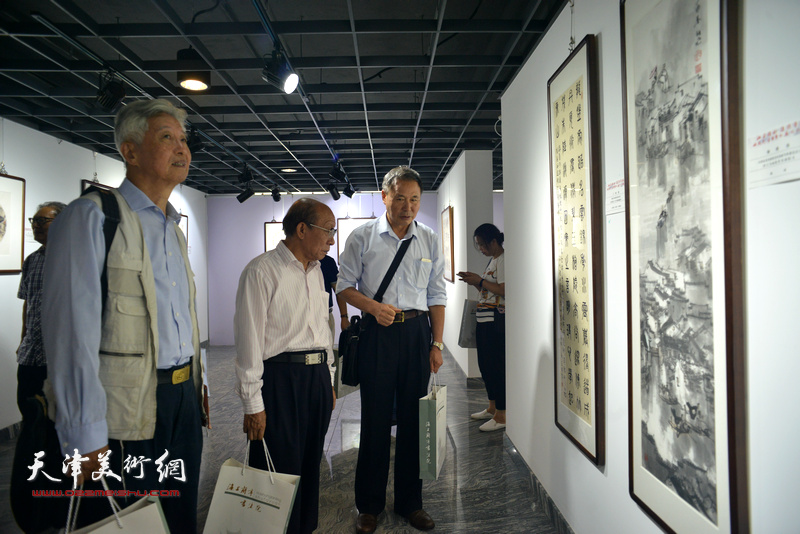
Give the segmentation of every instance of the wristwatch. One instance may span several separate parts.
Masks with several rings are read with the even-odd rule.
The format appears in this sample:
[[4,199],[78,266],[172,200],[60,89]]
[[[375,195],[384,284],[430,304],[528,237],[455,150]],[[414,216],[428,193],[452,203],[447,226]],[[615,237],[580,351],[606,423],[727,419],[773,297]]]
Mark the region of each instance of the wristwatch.
[[436,347],[437,348],[441,351],[443,351],[444,347],[444,345],[442,342],[434,341],[433,341],[431,345],[432,347]]

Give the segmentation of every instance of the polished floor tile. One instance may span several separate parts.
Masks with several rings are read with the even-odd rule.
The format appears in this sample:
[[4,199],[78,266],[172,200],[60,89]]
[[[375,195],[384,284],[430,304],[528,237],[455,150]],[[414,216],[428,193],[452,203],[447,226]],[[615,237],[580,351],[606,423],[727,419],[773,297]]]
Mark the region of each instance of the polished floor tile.
[[[482,389],[468,388],[466,379],[452,358],[445,354],[445,365],[440,372],[441,383],[448,386],[447,418],[448,436],[446,459],[438,480],[423,483],[423,500],[425,508],[436,522],[435,533],[532,533],[555,534],[555,530],[542,510],[535,509],[530,474],[502,431],[487,433],[478,431],[481,421],[472,421],[468,415],[485,407],[485,393]],[[360,428],[360,393],[355,389],[342,385],[326,439],[320,478],[320,518],[317,532],[326,534],[353,533],[356,515],[353,487]],[[198,524],[204,526],[220,466],[229,456],[243,461],[246,442],[243,432],[241,403],[234,390],[234,347],[210,347],[208,353],[212,429],[205,436],[200,481]],[[0,443],[0,475],[5,482],[0,489],[0,532],[19,532],[12,518],[8,502],[8,484],[13,456],[13,441]],[[379,517],[378,533],[413,533],[418,532],[392,510],[393,474],[390,468],[386,510]]]

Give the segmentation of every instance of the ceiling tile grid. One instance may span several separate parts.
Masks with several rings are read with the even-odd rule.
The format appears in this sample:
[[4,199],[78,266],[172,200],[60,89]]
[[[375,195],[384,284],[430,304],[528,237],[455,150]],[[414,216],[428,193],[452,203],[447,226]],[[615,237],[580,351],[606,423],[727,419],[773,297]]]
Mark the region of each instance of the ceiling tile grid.
[[[241,174],[248,168],[254,191],[308,192],[326,190],[335,161],[344,172],[337,185],[341,191],[347,183],[358,191],[377,191],[383,175],[395,165],[410,165],[421,173],[425,190],[435,190],[463,149],[493,150],[493,187],[502,188],[500,96],[567,0],[404,0],[400,1],[332,0],[214,0],[183,2],[175,0],[128,1],[116,0],[30,0],[0,3],[0,116],[118,159],[113,140],[113,112],[103,108],[96,98],[109,72],[126,88],[122,104],[143,98],[166,98],[186,110],[196,141],[187,185],[211,195],[238,194],[246,188]],[[288,95],[262,80],[262,72],[275,49],[280,50],[300,80],[299,89]],[[194,70],[210,71],[210,86],[204,91],[192,92],[178,85],[178,73]],[[192,47],[200,57],[189,63],[177,61],[178,50]]]

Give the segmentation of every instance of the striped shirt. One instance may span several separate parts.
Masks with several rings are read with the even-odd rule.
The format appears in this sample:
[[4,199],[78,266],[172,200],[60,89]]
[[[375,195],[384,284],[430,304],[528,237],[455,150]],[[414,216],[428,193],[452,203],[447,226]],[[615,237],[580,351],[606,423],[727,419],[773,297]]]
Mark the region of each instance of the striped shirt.
[[[490,322],[494,321],[494,314],[496,309],[500,314],[505,314],[505,298],[490,291],[484,288],[480,292],[480,297],[476,312],[476,321],[479,323]],[[498,257],[491,259],[484,272],[483,277],[486,281],[499,284],[505,284],[504,261],[504,253]]]
[[25,334],[17,352],[17,361],[19,365],[36,366],[46,366],[41,326],[41,301],[45,256],[45,247],[42,246],[26,258],[23,264],[20,284],[17,297],[26,301]]
[[276,248],[256,257],[246,266],[241,275],[237,292],[234,325],[235,342],[237,354],[236,359],[237,392],[242,400],[245,414],[259,413],[264,410],[261,392],[262,385],[263,361],[286,351],[327,350],[330,358],[332,343],[332,335],[328,325],[328,296],[324,290],[323,276],[318,261],[310,262],[307,271],[282,240]]

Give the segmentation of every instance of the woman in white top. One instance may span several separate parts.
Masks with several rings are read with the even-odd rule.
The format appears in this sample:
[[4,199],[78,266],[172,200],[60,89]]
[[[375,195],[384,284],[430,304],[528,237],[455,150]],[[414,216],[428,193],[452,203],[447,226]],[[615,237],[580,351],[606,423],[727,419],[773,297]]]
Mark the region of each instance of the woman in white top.
[[503,234],[496,226],[487,223],[479,226],[474,233],[474,244],[481,253],[491,258],[482,276],[471,272],[458,272],[460,279],[478,289],[480,296],[476,314],[477,320],[476,334],[479,367],[486,387],[489,405],[486,409],[471,415],[474,420],[490,419],[478,429],[486,432],[504,429],[506,425],[505,407],[506,395],[505,370],[505,289]]

